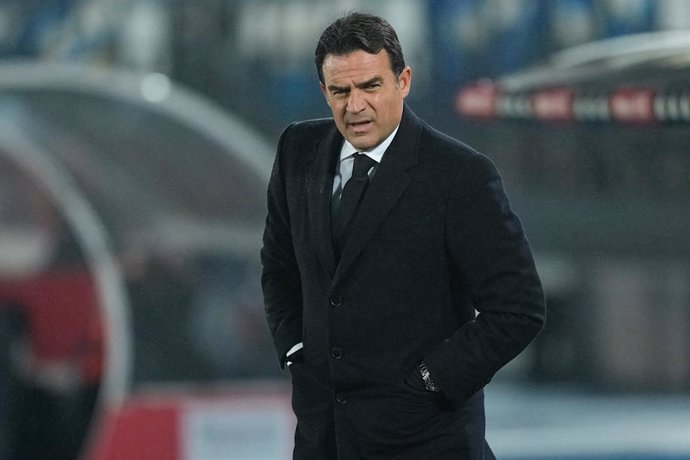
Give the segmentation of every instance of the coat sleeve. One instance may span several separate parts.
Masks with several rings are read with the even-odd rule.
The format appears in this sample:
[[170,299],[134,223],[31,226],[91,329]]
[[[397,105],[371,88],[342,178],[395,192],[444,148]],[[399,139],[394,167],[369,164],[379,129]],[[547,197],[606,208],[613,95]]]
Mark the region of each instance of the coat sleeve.
[[267,215],[261,252],[262,270],[262,285],[266,318],[282,368],[285,363],[285,355],[290,348],[302,341],[302,302],[301,279],[294,251],[286,186],[286,175],[289,169],[285,163],[292,124],[283,133],[280,139],[267,193]]
[[536,270],[531,251],[518,218],[511,210],[499,175],[491,161],[481,154],[474,154],[464,162],[462,169],[456,176],[448,198],[446,226],[447,247],[458,279],[478,313],[476,319],[460,326],[451,337],[429,350],[424,359],[432,377],[449,399],[461,404],[488,383],[498,370],[524,350],[540,331],[545,321],[545,304],[542,287]]

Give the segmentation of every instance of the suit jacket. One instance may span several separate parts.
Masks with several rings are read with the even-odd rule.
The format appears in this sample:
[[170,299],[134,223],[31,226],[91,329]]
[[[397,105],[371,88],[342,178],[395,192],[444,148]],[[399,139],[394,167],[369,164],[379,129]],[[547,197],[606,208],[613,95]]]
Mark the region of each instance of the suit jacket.
[[[293,386],[293,408],[297,418],[294,457],[308,459],[411,458],[491,458],[490,449],[485,450],[483,388],[501,367],[520,353],[539,332],[546,316],[542,289],[520,221],[510,208],[497,171],[489,159],[426,125],[405,106],[400,128],[377,169],[351,227],[339,263],[335,260],[330,225],[330,204],[334,174],[343,139],[331,118],[291,124],[281,136],[268,191],[268,211],[262,251],[262,281],[267,319],[281,364],[287,351],[301,340],[304,344],[304,362],[290,366]],[[405,382],[406,378],[423,359],[442,393],[421,392]]]

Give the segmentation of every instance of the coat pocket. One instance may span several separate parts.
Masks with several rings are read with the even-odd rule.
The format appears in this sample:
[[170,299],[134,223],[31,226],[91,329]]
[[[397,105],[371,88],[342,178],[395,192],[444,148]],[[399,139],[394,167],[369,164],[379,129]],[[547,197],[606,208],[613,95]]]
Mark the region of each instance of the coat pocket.
[[368,416],[367,422],[369,433],[373,438],[381,442],[390,442],[394,443],[411,441],[418,437],[424,438],[425,434],[436,430],[446,419],[450,415],[443,401],[443,396],[437,393],[422,391],[410,387],[389,396],[380,397],[370,401],[370,407],[366,409]]

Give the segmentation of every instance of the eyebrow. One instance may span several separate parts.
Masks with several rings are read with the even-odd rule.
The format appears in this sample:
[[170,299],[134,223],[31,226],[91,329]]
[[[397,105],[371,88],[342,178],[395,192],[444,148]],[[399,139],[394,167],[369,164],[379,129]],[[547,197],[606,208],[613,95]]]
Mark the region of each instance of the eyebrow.
[[[383,81],[383,77],[377,76],[368,80],[354,85],[356,88],[360,89],[368,87],[376,83],[379,83]],[[349,90],[350,86],[342,86],[344,87],[333,85],[329,85],[328,88],[330,92],[337,91],[345,91]]]

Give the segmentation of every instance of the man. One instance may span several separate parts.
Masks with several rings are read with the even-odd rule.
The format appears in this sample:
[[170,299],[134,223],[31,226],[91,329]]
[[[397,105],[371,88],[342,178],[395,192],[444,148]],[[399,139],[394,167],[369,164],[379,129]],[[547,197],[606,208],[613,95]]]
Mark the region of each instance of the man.
[[[294,453],[295,459],[359,459],[363,458],[456,459],[494,458],[484,440],[485,422],[482,388],[501,367],[520,353],[539,332],[546,316],[542,290],[519,219],[512,213],[495,168],[487,158],[422,123],[403,102],[411,88],[412,72],[405,64],[395,30],[381,18],[356,12],[337,20],[323,32],[315,53],[321,88],[334,118],[292,124],[282,134],[268,191],[268,212],[262,252],[263,286],[267,318],[281,364],[289,367],[293,385],[292,403],[297,419]],[[352,191],[364,188],[363,197]]]

